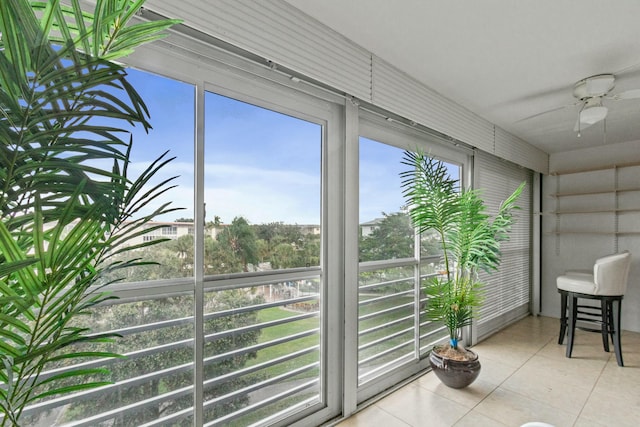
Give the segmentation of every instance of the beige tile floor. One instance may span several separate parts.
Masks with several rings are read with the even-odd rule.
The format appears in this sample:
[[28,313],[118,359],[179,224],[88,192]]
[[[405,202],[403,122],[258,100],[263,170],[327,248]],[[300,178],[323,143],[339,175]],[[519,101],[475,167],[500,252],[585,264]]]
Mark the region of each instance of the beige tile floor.
[[445,426],[468,427],[518,427],[528,422],[536,421],[548,423],[558,427],[572,426],[581,427],[640,426],[640,334],[624,331],[622,338],[623,356],[626,367],[618,367],[613,350],[609,353],[603,352],[600,334],[577,330],[572,359],[565,358],[565,346],[557,345],[558,319],[543,317],[529,317],[522,320],[475,346],[474,350],[480,355],[482,370],[477,381],[466,389],[456,390],[445,387],[432,372],[422,376],[340,423],[338,427],[392,427],[423,426],[436,427]]

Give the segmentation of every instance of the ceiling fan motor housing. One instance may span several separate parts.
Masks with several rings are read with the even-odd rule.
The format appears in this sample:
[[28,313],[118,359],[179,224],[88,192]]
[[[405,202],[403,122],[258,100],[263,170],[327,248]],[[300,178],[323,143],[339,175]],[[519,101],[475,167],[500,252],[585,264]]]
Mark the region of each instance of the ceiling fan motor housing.
[[590,98],[597,97],[601,97],[609,93],[615,87],[615,77],[611,74],[600,74],[602,75],[597,75],[586,78],[576,83],[574,87],[574,97],[584,101]]

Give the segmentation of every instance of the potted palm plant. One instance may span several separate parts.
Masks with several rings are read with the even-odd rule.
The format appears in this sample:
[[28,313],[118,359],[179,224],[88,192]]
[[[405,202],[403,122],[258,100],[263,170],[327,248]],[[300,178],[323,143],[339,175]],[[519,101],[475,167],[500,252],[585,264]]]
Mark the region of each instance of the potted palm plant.
[[[111,256],[152,244],[157,241],[134,244],[131,240],[154,229],[149,223],[155,217],[174,210],[166,203],[144,212],[144,208],[171,187],[171,179],[157,181],[153,176],[171,160],[164,153],[137,177],[130,176],[131,148],[130,125],[137,124],[150,129],[147,108],[127,79],[126,69],[113,61],[128,55],[135,47],[158,38],[177,21],[167,20],[135,24],[129,23],[143,5],[144,0],[96,0],[93,13],[82,9],[79,0],[73,0],[64,5],[59,1],[2,0],[0,8],[0,425],[21,425],[25,407],[41,399],[102,385],[101,380],[89,380],[105,372],[104,368],[84,368],[73,363],[93,358],[109,358],[118,356],[109,352],[91,351],[84,345],[112,339],[109,335],[92,334],[77,320],[96,305],[112,297],[103,290],[109,283],[107,273],[144,263],[132,254],[130,261],[113,261]],[[62,365],[75,367],[61,372],[51,369]]]
[[491,271],[497,269],[500,262],[500,242],[508,239],[508,232],[514,221],[513,210],[517,209],[516,202],[524,187],[524,182],[501,204],[497,214],[492,218],[487,214],[485,205],[478,190],[460,188],[458,180],[450,178],[447,168],[442,162],[420,152],[415,153],[406,150],[402,162],[411,168],[401,173],[403,192],[412,222],[420,233],[432,232],[437,234],[442,252],[442,269],[436,276],[425,279],[422,285],[427,298],[426,315],[430,320],[442,322],[449,334],[449,343],[435,346],[430,353],[430,363],[437,375],[446,385],[456,388],[466,387],[476,379],[480,371],[480,365],[477,354],[461,345],[461,335],[463,328],[471,324],[482,301],[482,284],[478,279],[478,270]]

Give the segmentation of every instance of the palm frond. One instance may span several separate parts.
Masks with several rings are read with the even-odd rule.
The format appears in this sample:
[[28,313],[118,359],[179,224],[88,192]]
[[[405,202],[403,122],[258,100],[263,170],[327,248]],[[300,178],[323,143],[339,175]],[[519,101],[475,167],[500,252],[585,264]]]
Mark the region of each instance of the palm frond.
[[[39,399],[107,384],[101,381],[68,381],[105,373],[103,369],[78,368],[39,376],[54,363],[71,363],[82,358],[113,358],[117,354],[92,350],[88,346],[115,339],[113,334],[93,334],[85,327],[74,326],[73,320],[114,296],[102,290],[113,280],[104,278],[104,273],[146,262],[142,260],[109,263],[114,248],[125,252],[138,246],[127,243],[142,234],[154,217],[175,210],[165,203],[138,219],[133,218],[171,187],[171,178],[152,185],[158,171],[171,160],[164,154],[135,180],[127,175],[132,143],[129,130],[132,125],[150,129],[149,112],[141,97],[128,82],[125,69],[114,62],[140,45],[164,36],[163,31],[178,21],[167,20],[132,25],[131,19],[142,7],[144,0],[97,0],[94,11],[83,10],[78,0],[63,5],[60,1],[3,0],[0,4],[0,203],[0,377],[4,385],[0,388],[0,425],[18,425],[24,407]],[[114,167],[105,170],[94,165],[105,159]]]
[[403,192],[413,224],[421,234],[431,230],[439,234],[445,268],[446,277],[437,277],[424,281],[424,289],[429,297],[426,312],[428,318],[442,322],[449,331],[452,345],[456,347],[460,328],[470,325],[482,300],[482,284],[477,281],[477,270],[481,269],[489,272],[496,269],[500,262],[500,242],[508,238],[508,232],[514,221],[513,210],[517,209],[516,202],[524,187],[524,182],[503,202],[497,215],[492,219],[487,212],[479,190],[458,188],[458,181],[450,178],[443,162],[419,152],[415,153],[406,151],[402,163],[411,168],[401,173]]

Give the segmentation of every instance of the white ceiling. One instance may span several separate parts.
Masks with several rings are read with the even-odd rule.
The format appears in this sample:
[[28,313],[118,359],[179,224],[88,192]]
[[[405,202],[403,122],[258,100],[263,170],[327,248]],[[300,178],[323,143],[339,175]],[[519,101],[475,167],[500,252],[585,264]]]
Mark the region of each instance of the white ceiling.
[[584,130],[580,139],[573,130],[580,106],[570,106],[526,120],[521,119],[551,109],[574,104],[573,85],[579,80],[596,74],[613,73],[617,76],[613,93],[640,88],[640,0],[482,0],[285,0],[294,6],[471,111],[549,153],[622,142],[640,140],[640,100],[609,100],[604,104],[610,109],[607,119]]

